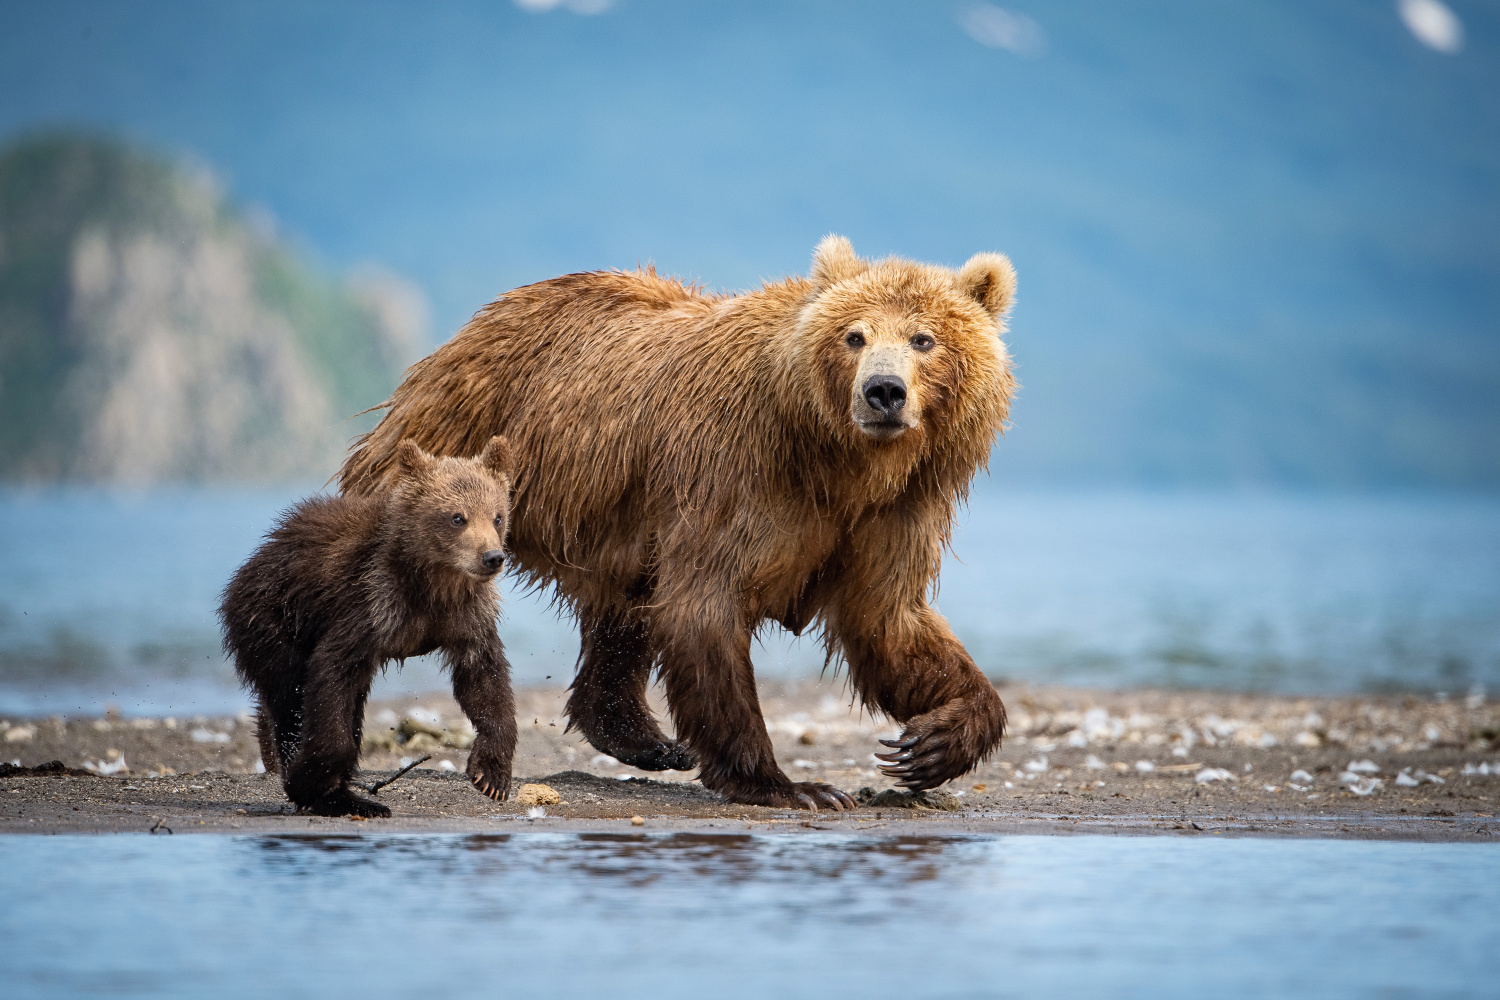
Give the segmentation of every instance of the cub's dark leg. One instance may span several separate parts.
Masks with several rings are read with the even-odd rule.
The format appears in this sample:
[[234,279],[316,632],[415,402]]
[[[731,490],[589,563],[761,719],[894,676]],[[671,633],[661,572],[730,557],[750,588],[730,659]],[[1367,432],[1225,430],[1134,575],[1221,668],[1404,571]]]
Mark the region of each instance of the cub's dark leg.
[[306,663],[291,651],[285,651],[274,664],[260,672],[254,685],[258,696],[257,734],[263,762],[268,772],[285,775],[287,766],[295,758],[302,727],[303,686],[306,674]]
[[824,783],[790,781],[777,764],[758,701],[750,655],[750,632],[745,626],[729,627],[717,632],[699,625],[687,625],[683,632],[669,634],[663,648],[663,674],[670,706],[678,732],[700,762],[700,782],[737,803],[810,809],[827,808],[841,810],[856,805],[846,793]]
[[484,794],[496,800],[505,800],[509,797],[517,735],[517,727],[509,664],[504,655],[502,643],[491,624],[490,634],[476,642],[445,648],[445,656],[451,673],[455,698],[474,726],[477,733],[465,769],[472,783]]
[[697,762],[687,747],[663,734],[645,699],[653,660],[646,623],[638,617],[610,611],[596,617],[580,617],[582,646],[576,675],[565,710],[569,718],[568,729],[578,729],[594,748],[631,766],[650,771],[693,769]]
[[284,789],[299,809],[321,815],[356,815],[370,817],[388,817],[391,810],[382,804],[356,795],[348,787],[357,768],[359,751],[357,711],[361,712],[377,666],[371,659],[356,659],[352,649],[342,649],[338,643],[325,640],[310,659],[303,691],[301,737],[294,756],[283,773]]
[[256,733],[263,765],[267,773],[279,773],[281,769],[275,734],[275,727],[270,713],[261,699],[256,718]]

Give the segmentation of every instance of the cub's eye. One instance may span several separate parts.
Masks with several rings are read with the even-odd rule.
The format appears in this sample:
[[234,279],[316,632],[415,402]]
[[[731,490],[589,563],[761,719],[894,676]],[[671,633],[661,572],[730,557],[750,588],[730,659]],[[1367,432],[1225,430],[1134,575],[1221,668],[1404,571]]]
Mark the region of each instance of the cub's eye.
[[911,338],[910,344],[915,350],[924,352],[930,350],[935,344],[935,340],[929,333],[920,333]]
[[500,527],[503,523],[503,515],[497,514],[494,518],[494,522],[493,522],[496,527]]
[[847,345],[852,348],[859,348],[864,346],[866,342],[863,333],[857,330],[851,330],[846,336],[845,340]]
[[462,513],[454,513],[451,518],[451,523],[456,526],[464,526],[468,521]]

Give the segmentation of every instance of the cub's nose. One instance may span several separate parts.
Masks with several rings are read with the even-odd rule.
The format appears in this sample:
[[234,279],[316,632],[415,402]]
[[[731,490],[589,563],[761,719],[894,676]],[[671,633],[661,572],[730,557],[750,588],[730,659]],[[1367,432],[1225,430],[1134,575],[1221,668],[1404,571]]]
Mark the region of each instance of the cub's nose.
[[907,394],[906,385],[900,377],[891,375],[877,375],[871,377],[863,386],[863,394],[866,401],[876,412],[887,418],[895,417],[905,405]]
[[496,549],[485,551],[481,556],[481,562],[486,571],[493,572],[497,572],[504,566],[504,550]]

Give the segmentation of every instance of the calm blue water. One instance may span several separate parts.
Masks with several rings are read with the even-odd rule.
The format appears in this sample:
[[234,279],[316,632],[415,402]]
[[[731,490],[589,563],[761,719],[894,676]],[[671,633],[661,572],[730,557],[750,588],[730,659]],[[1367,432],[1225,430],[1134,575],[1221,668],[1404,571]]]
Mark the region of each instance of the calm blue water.
[[[998,677],[1112,686],[1163,685],[1315,692],[1500,689],[1500,498],[1413,497],[1397,498],[1010,493],[988,488],[978,492],[956,533],[937,602],[984,670]],[[294,494],[202,489],[123,495],[74,490],[0,493],[0,712],[96,712],[109,702],[131,711],[222,712],[245,704],[219,651],[214,611],[222,586]],[[538,600],[508,591],[502,632],[520,681],[569,678],[578,648],[576,633]],[[763,631],[755,662],[763,674],[814,674],[823,663],[815,641],[791,639],[775,628]],[[380,693],[446,686],[433,663],[414,661],[378,683]]]
[[0,842],[0,979],[7,997],[133,996],[182,997],[344,996],[859,997],[1492,997],[1500,980],[1500,845],[1104,837],[890,838],[837,836],[572,835],[524,834],[508,836],[246,837],[12,837]]

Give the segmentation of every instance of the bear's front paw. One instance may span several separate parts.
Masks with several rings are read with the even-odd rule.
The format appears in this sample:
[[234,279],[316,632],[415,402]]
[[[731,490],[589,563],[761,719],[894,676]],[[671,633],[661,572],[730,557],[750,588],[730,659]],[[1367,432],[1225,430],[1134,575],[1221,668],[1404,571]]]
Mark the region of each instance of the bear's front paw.
[[898,785],[916,792],[934,788],[969,771],[1000,743],[1004,725],[1004,709],[996,696],[992,704],[971,705],[967,700],[958,700],[909,721],[899,740],[881,740],[882,745],[892,748],[892,752],[875,755],[886,763],[882,768],[883,773],[897,781]]
[[467,775],[477,790],[493,800],[504,801],[509,798],[512,775],[512,764],[509,756],[486,751],[477,741],[469,757],[465,770]]

